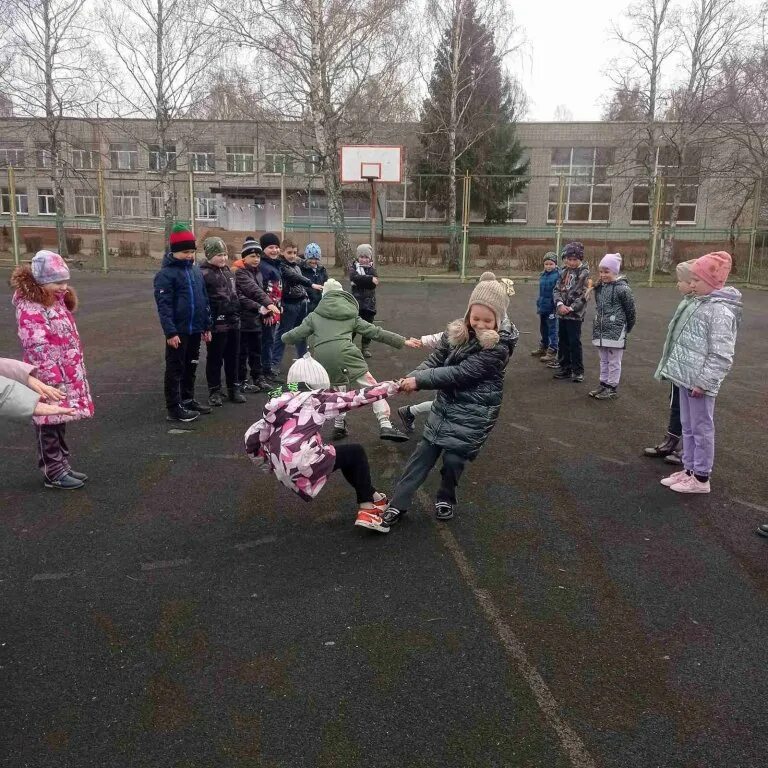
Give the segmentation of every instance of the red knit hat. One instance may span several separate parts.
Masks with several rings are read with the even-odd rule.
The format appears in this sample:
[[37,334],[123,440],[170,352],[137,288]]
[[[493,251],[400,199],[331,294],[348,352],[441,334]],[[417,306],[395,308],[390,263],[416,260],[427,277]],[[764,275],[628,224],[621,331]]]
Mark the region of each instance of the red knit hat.
[[732,257],[726,252],[712,252],[701,257],[695,260],[691,267],[691,272],[714,290],[719,290],[723,288],[730,272],[732,264]]
[[173,226],[169,240],[170,248],[171,252],[175,253],[190,250],[196,250],[195,236],[187,224],[179,222]]

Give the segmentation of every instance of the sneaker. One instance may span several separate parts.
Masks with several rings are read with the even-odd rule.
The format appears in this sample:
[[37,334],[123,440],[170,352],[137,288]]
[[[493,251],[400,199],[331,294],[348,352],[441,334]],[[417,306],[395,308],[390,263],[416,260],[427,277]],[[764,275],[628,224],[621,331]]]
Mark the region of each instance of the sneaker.
[[282,381],[279,373],[270,370],[263,373],[263,377],[266,379],[270,386],[274,386],[282,383]]
[[359,509],[357,515],[354,525],[384,533],[389,533],[390,527],[383,522],[377,511],[368,509]]
[[90,478],[85,473],[77,472],[69,468],[68,474],[78,480],[84,483]]
[[668,456],[679,449],[681,444],[681,439],[668,433],[663,442],[651,448],[645,448],[643,451],[643,455],[649,457],[657,457],[664,458]]
[[584,381],[584,375],[582,374],[576,374],[572,376],[572,379],[573,383],[583,383]]
[[334,426],[331,441],[335,441],[343,439],[347,437],[348,433],[347,426],[341,427]]
[[44,484],[46,488],[66,490],[72,490],[82,488],[84,485],[84,481],[77,479],[67,472],[65,474],[54,480],[45,479]]
[[245,382],[237,386],[242,393],[256,393],[261,391],[259,387],[255,383]]
[[200,413],[192,410],[187,410],[182,404],[168,410],[167,421],[191,422],[199,418]]
[[673,465],[677,465],[681,467],[682,463],[681,450],[675,450],[669,454],[664,457],[664,462]]
[[443,521],[451,519],[454,515],[454,510],[452,505],[447,502],[439,501],[435,503],[436,519]]
[[606,385],[601,382],[599,387],[589,392],[588,395],[589,396],[593,398],[600,394],[606,389]]
[[414,426],[416,418],[412,413],[409,406],[401,406],[397,411],[399,417],[407,434],[412,434],[414,431]]
[[223,404],[220,391],[216,390],[210,393],[208,397],[208,405],[215,407],[221,407]]
[[684,470],[673,473],[672,475],[671,475],[662,479],[660,483],[666,487],[670,487],[682,481],[687,476],[687,472]]
[[247,399],[238,387],[233,387],[228,389],[228,395],[229,401],[233,403],[242,404],[247,403]]
[[560,369],[560,365],[557,360],[557,358],[556,358],[549,363],[548,362],[547,367],[554,370],[558,370]]
[[258,376],[254,381],[253,386],[257,388],[256,391],[265,391],[270,389],[270,383],[262,376]]
[[596,400],[602,400],[615,399],[619,397],[619,394],[615,388],[608,386],[601,392],[594,396]]
[[553,376],[554,379],[561,380],[571,379],[571,372],[567,370],[558,367],[556,371]]
[[195,411],[201,414],[209,414],[212,412],[212,408],[208,406],[201,404],[194,399],[183,402],[182,406],[189,411]]
[[705,494],[710,493],[711,489],[709,479],[703,482],[698,480],[694,475],[685,475],[687,476],[669,488],[677,493],[692,494]]
[[542,357],[546,355],[548,351],[544,348],[539,348],[529,353],[533,357]]
[[557,359],[557,351],[549,349],[540,359],[540,362],[545,363],[545,364],[555,362]]
[[391,426],[389,427],[380,427],[379,435],[380,439],[395,442],[407,442],[410,438],[405,434],[401,432],[396,428]]
[[399,510],[390,506],[381,516],[381,520],[383,524],[390,528],[398,523],[406,513],[406,510]]
[[373,503],[379,513],[383,512],[387,509],[389,505],[389,501],[386,495],[382,494],[382,498],[378,501],[374,500]]
[[768,538],[768,524],[763,524],[759,525],[756,531],[758,535]]

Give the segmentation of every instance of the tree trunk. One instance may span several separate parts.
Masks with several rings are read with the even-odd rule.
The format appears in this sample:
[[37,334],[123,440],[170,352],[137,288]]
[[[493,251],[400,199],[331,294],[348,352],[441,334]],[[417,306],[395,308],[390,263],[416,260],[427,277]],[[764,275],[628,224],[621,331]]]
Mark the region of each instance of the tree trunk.
[[660,256],[659,265],[659,271],[666,274],[671,272],[674,260],[674,248],[676,229],[682,195],[682,186],[679,180],[675,186],[669,222],[669,227]]
[[450,82],[451,86],[448,129],[449,172],[448,186],[447,222],[449,229],[449,235],[447,259],[447,271],[459,271],[459,239],[456,227],[457,215],[457,141],[458,119],[458,80],[460,72],[461,34],[464,18],[464,10],[463,3],[459,0],[456,9],[456,14],[452,22],[451,51],[451,73]]
[[61,164],[59,161],[59,154],[57,138],[54,136],[50,144],[51,178],[53,186],[55,205],[55,221],[59,253],[66,260],[69,256],[65,228],[64,216],[65,218],[63,176]]

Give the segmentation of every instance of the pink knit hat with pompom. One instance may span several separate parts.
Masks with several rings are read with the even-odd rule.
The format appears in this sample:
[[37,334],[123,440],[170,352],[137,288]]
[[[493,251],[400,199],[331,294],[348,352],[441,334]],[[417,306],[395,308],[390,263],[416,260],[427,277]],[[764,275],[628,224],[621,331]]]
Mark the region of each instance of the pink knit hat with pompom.
[[732,262],[731,255],[726,252],[711,252],[695,260],[691,267],[692,274],[704,282],[714,290],[719,290],[723,288],[731,270]]

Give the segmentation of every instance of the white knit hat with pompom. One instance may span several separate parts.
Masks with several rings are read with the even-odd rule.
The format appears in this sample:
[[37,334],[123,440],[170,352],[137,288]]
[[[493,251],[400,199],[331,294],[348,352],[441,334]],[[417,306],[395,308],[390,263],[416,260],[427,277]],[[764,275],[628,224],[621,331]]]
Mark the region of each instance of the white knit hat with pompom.
[[303,357],[295,361],[291,366],[287,375],[287,383],[303,383],[312,389],[330,389],[330,379],[326,369],[307,352]]

